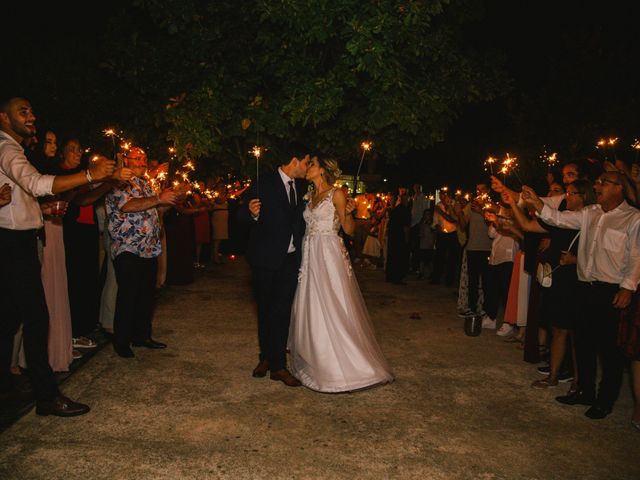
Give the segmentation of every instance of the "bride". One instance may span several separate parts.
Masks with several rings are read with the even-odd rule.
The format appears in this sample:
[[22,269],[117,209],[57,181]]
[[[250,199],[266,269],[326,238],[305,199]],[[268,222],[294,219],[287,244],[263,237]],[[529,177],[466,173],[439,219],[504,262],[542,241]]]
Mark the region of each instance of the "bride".
[[313,190],[304,212],[306,224],[298,286],[293,303],[289,336],[289,349],[291,353],[292,374],[310,389],[322,392],[342,392],[356,390],[393,381],[393,374],[376,340],[373,328],[344,244],[338,233],[340,225],[348,235],[354,231],[354,221],[351,215],[355,205],[352,200],[348,201],[342,189],[331,187],[340,173],[336,160],[312,158],[305,177],[313,183]]

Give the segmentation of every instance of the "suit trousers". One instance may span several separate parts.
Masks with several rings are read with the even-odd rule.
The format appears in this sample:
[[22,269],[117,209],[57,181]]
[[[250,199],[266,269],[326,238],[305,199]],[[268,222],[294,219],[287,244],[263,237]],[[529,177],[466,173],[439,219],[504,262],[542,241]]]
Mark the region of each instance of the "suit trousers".
[[252,267],[252,280],[254,295],[257,303],[258,315],[258,334],[260,350],[260,359],[269,361],[271,370],[275,371],[286,368],[286,352],[292,304],[297,286],[298,264],[296,252],[287,255],[282,266],[276,270]]
[[580,314],[575,329],[576,353],[579,378],[579,387],[588,394],[595,393],[595,387],[597,375],[597,356],[601,355],[602,374],[597,394],[597,403],[606,408],[611,408],[615,402],[621,389],[625,360],[621,350],[617,347],[617,337],[621,311],[612,306],[613,299],[619,288],[618,285],[601,282],[580,282],[579,289]]
[[129,252],[125,252],[118,255],[114,260],[114,264],[118,288],[114,324],[114,346],[119,347],[128,347],[131,342],[143,342],[152,338],[152,321],[155,305],[155,292],[157,269],[157,258],[143,258]]
[[21,231],[0,228],[0,303],[2,310],[0,321],[0,389],[6,391],[11,388],[10,366],[13,347],[13,339],[20,325],[23,324],[23,341],[28,375],[33,388],[36,400],[50,400],[59,394],[56,380],[48,360],[48,340],[49,316],[41,279],[41,267],[37,252],[37,234],[35,230]]

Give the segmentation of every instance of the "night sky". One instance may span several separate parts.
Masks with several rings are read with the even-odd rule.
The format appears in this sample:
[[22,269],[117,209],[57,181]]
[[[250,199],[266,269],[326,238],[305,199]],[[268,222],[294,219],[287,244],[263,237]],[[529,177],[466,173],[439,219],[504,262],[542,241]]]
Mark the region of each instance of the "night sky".
[[[489,103],[470,106],[463,111],[442,142],[425,151],[411,152],[402,159],[401,168],[394,167],[382,172],[394,182],[410,182],[417,178],[430,188],[459,179],[460,186],[470,186],[483,172],[482,162],[490,154],[501,156],[508,151],[519,156],[524,163],[534,162],[546,144],[549,151],[558,151],[564,159],[574,158],[580,160],[598,155],[593,147],[600,136],[619,136],[622,145],[627,146],[640,135],[638,82],[635,63],[639,60],[638,21],[639,7],[633,2],[602,2],[586,9],[584,2],[543,1],[486,1],[486,17],[468,30],[466,41],[476,48],[485,46],[497,49],[504,54],[512,86],[503,97]],[[94,49],[97,53],[110,14],[130,2],[124,0],[106,2],[50,2],[45,5],[3,6],[3,17],[7,22],[2,59],[3,83],[10,87],[27,85],[23,92],[31,98],[41,123],[53,122],[56,114],[50,106],[63,101],[77,111],[85,107],[86,99],[73,97],[73,85],[82,80],[82,69],[94,69],[96,59],[85,53]],[[630,150],[621,149],[618,155],[631,159]],[[61,98],[52,99],[50,93],[53,89]],[[68,69],[68,90],[64,74]]]

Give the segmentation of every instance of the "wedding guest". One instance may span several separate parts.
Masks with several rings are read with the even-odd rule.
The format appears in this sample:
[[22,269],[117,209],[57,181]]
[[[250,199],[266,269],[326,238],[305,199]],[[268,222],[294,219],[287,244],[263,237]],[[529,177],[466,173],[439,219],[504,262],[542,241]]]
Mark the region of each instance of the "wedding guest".
[[431,284],[440,284],[443,274],[445,277],[445,284],[449,287],[453,286],[456,274],[455,271],[459,254],[460,248],[457,235],[457,220],[453,209],[454,201],[444,189],[440,193],[440,201],[436,206],[434,211],[433,226],[436,232],[436,249],[434,263],[434,267],[430,278]]
[[423,217],[420,224],[420,238],[419,242],[420,252],[420,261],[418,275],[419,279],[423,278],[428,269],[432,268],[435,243],[435,233],[432,228],[433,216],[433,211],[430,209],[426,209],[423,214]]
[[[92,188],[83,186],[70,191],[63,197],[68,203],[67,213],[63,216],[65,253],[73,337],[73,347],[77,349],[95,348],[97,345],[94,339],[89,338],[98,324],[99,308],[98,229],[94,218],[93,201],[98,199],[94,197]],[[82,170],[82,150],[79,140],[71,138],[62,143],[61,174],[73,174]]]
[[142,149],[136,147],[130,149],[124,156],[126,166],[132,170],[134,176],[126,183],[120,184],[107,194],[105,202],[108,219],[108,227],[112,242],[111,248],[118,285],[114,326],[113,343],[115,353],[124,358],[134,357],[131,346],[159,349],[166,348],[166,344],[155,341],[152,337],[152,321],[155,303],[155,291],[157,271],[157,258],[161,251],[160,241],[159,208],[173,206],[180,198],[172,189],[165,189],[160,194],[156,194],[144,176],[147,169],[147,157]]
[[355,216],[356,227],[354,232],[350,235],[353,241],[353,253],[355,258],[354,262],[357,263],[362,260],[362,250],[370,228],[370,221],[371,217],[369,209],[370,207],[370,203],[367,195],[363,193],[355,196],[356,207]]
[[21,145],[22,140],[35,136],[35,116],[28,100],[19,96],[0,97],[0,185],[9,184],[12,188],[12,202],[0,210],[0,302],[3,306],[4,314],[0,323],[0,392],[6,394],[12,390],[12,379],[9,368],[13,345],[13,339],[19,325],[23,324],[25,354],[29,368],[27,370],[36,400],[36,415],[72,416],[86,414],[89,410],[88,406],[74,401],[61,394],[52,370],[48,362],[47,346],[48,336],[48,312],[41,279],[41,268],[37,253],[37,232],[43,225],[41,213],[36,197],[56,194],[91,182],[106,179],[113,173],[115,162],[102,159],[94,163],[85,171],[63,177],[42,175],[28,162]]
[[209,200],[201,193],[205,190],[203,181],[198,183],[198,190],[193,192],[192,197],[192,203],[195,210],[194,217],[194,239],[195,243],[194,268],[203,268],[208,261],[204,258],[203,247],[209,245],[211,241],[210,211],[211,207]]
[[417,183],[413,185],[413,193],[410,199],[411,215],[411,221],[409,237],[409,243],[411,259],[410,260],[410,271],[419,275],[421,261],[420,242],[420,228],[424,213],[427,208],[427,201],[422,190],[422,185]]
[[519,247],[518,241],[521,237],[517,230],[512,229],[512,218],[510,210],[500,207],[497,213],[485,212],[485,217],[489,223],[488,234],[492,241],[492,246],[486,276],[487,281],[484,290],[484,306],[485,314],[482,320],[482,328],[495,330],[499,311],[505,307],[507,299],[514,259]]
[[215,193],[217,194],[214,198],[211,213],[213,248],[212,254],[214,263],[219,264],[223,263],[222,256],[220,249],[222,242],[229,239],[229,211],[228,192],[226,187],[221,181],[216,185]]
[[[567,341],[576,324],[579,299],[577,295],[578,285],[576,266],[579,237],[577,230],[556,228],[527,217],[508,194],[503,194],[503,199],[512,206],[516,220],[525,231],[549,232],[551,241],[544,257],[552,267],[550,287],[543,289],[541,300],[541,316],[550,323],[552,331],[551,339],[549,376],[531,383],[534,388],[545,388],[557,385],[561,377],[561,368],[565,358]],[[577,211],[596,202],[591,183],[585,180],[577,180],[566,187],[566,210]],[[565,373],[565,379],[572,378],[573,374]]]
[[[591,406],[584,414],[590,419],[601,419],[611,413],[621,387],[625,359],[616,345],[620,311],[628,306],[640,280],[640,212],[633,205],[637,205],[637,195],[634,186],[629,178],[617,171],[605,171],[598,178],[595,185],[597,204],[586,207],[577,212],[555,210],[544,204],[531,188],[523,187],[523,199],[534,207],[542,220],[556,226],[580,230],[581,241],[578,249],[577,270],[582,310],[575,329],[577,358],[579,377],[579,388],[575,393],[555,398],[561,403],[573,405],[577,404]],[[597,357],[599,352],[602,359],[602,374],[599,386],[596,392]]]
[[[62,216],[66,213],[66,203],[57,196],[42,197],[41,209],[43,214],[45,232],[42,253],[42,282],[49,315],[49,327],[48,350],[49,363],[54,372],[66,372],[74,359],[81,358],[82,353],[72,347],[72,325],[69,299]],[[32,158],[32,162],[40,173],[53,175],[62,173],[56,163],[57,143],[57,138],[54,132],[50,130],[45,130],[45,140],[41,147]],[[53,211],[56,202],[60,202],[60,207]]]
[[411,214],[409,208],[409,201],[405,188],[405,193],[399,193],[397,198],[395,207],[390,211],[387,235],[387,257],[385,273],[385,281],[398,285],[406,285],[404,278],[408,272],[409,266],[409,233],[411,218]]
[[477,183],[476,188],[476,197],[458,212],[457,218],[460,229],[468,229],[468,239],[465,249],[466,253],[468,280],[468,294],[467,309],[461,313],[461,316],[468,316],[480,313],[481,309],[478,304],[480,293],[480,281],[485,286],[487,282],[486,276],[491,249],[492,241],[488,234],[488,226],[484,218],[482,209],[489,194],[489,189],[486,183]]

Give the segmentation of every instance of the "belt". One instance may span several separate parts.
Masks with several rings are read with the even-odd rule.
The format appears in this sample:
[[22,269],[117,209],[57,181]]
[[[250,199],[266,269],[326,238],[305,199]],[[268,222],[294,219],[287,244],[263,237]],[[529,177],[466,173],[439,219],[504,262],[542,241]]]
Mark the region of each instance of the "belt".
[[618,287],[618,284],[611,283],[607,282],[599,281],[586,281],[588,282],[583,282],[590,286],[597,286],[614,287]]

